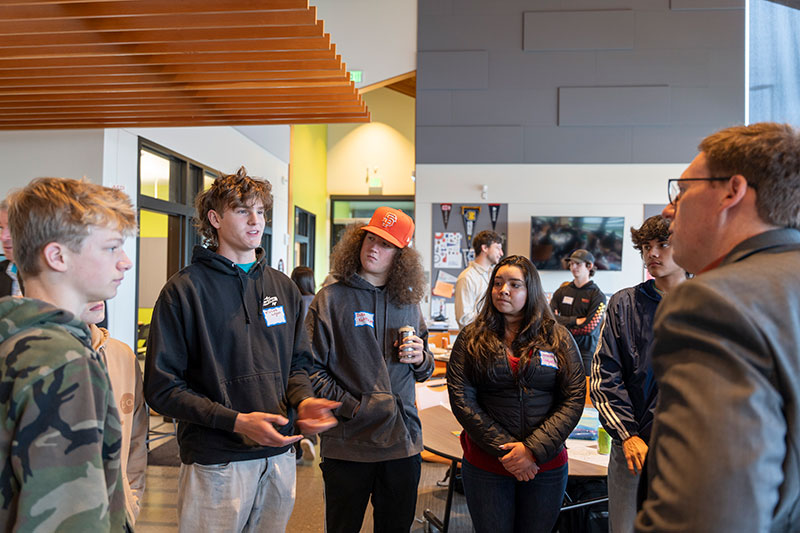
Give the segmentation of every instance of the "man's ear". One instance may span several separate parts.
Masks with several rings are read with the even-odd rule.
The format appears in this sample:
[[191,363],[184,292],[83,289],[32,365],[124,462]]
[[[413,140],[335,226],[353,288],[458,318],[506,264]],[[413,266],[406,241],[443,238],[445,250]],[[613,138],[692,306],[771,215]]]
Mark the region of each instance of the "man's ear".
[[65,246],[57,242],[50,242],[44,246],[41,257],[45,267],[58,272],[65,272],[68,266],[68,262],[65,256],[68,251]]
[[488,254],[489,250],[489,246],[482,244],[481,247],[481,253],[486,254]]
[[725,183],[726,193],[721,202],[723,208],[731,208],[739,205],[743,201],[748,190],[752,189],[744,176],[740,174],[736,174],[731,177],[729,181]]
[[209,221],[214,228],[218,229],[221,225],[221,216],[213,209],[208,211],[207,216]]

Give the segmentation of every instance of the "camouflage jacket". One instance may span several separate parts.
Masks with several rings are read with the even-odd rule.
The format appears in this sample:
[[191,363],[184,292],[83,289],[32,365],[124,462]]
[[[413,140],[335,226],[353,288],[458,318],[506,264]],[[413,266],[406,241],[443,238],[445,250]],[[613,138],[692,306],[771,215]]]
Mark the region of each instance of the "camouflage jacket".
[[71,314],[38,300],[6,297],[0,300],[0,455],[0,531],[50,532],[57,531],[94,532],[105,531],[122,532],[126,526],[125,501],[120,471],[121,427],[106,369],[100,357],[91,348],[91,336],[86,326]]

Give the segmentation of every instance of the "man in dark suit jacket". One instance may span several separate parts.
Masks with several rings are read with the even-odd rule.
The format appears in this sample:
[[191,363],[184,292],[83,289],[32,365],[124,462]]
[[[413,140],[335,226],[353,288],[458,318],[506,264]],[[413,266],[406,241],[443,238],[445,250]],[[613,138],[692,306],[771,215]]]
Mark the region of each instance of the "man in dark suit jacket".
[[0,204],[0,240],[6,260],[0,262],[0,297],[9,296],[22,296],[22,283],[16,270],[14,263],[12,240],[8,220],[8,206],[4,199]]
[[664,300],[657,311],[652,359],[660,392],[647,463],[648,491],[635,528],[641,532],[662,531],[745,532],[798,531],[800,516],[800,250],[800,133],[788,125],[762,123],[728,128],[707,137],[699,146],[700,152],[678,180],[670,180],[670,204],[662,214],[670,220],[675,262],[698,276],[677,287]]

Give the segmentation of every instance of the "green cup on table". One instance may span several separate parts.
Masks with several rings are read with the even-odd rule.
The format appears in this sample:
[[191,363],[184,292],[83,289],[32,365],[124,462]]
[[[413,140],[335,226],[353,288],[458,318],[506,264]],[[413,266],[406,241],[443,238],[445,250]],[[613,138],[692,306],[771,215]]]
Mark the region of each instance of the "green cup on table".
[[601,426],[598,430],[598,454],[609,454],[611,446],[611,438],[609,434]]

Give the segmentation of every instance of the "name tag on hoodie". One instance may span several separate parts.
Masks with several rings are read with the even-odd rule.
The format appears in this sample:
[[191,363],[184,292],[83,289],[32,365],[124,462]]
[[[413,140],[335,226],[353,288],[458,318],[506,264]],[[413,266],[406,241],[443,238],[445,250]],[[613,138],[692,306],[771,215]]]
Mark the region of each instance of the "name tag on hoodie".
[[554,353],[545,351],[540,351],[540,357],[541,365],[553,368],[558,369],[557,359]]
[[267,327],[270,327],[286,323],[286,319],[283,306],[278,306],[276,307],[262,309],[262,313],[265,319]]
[[354,323],[355,327],[368,326],[374,328],[374,313],[363,312],[354,312]]

